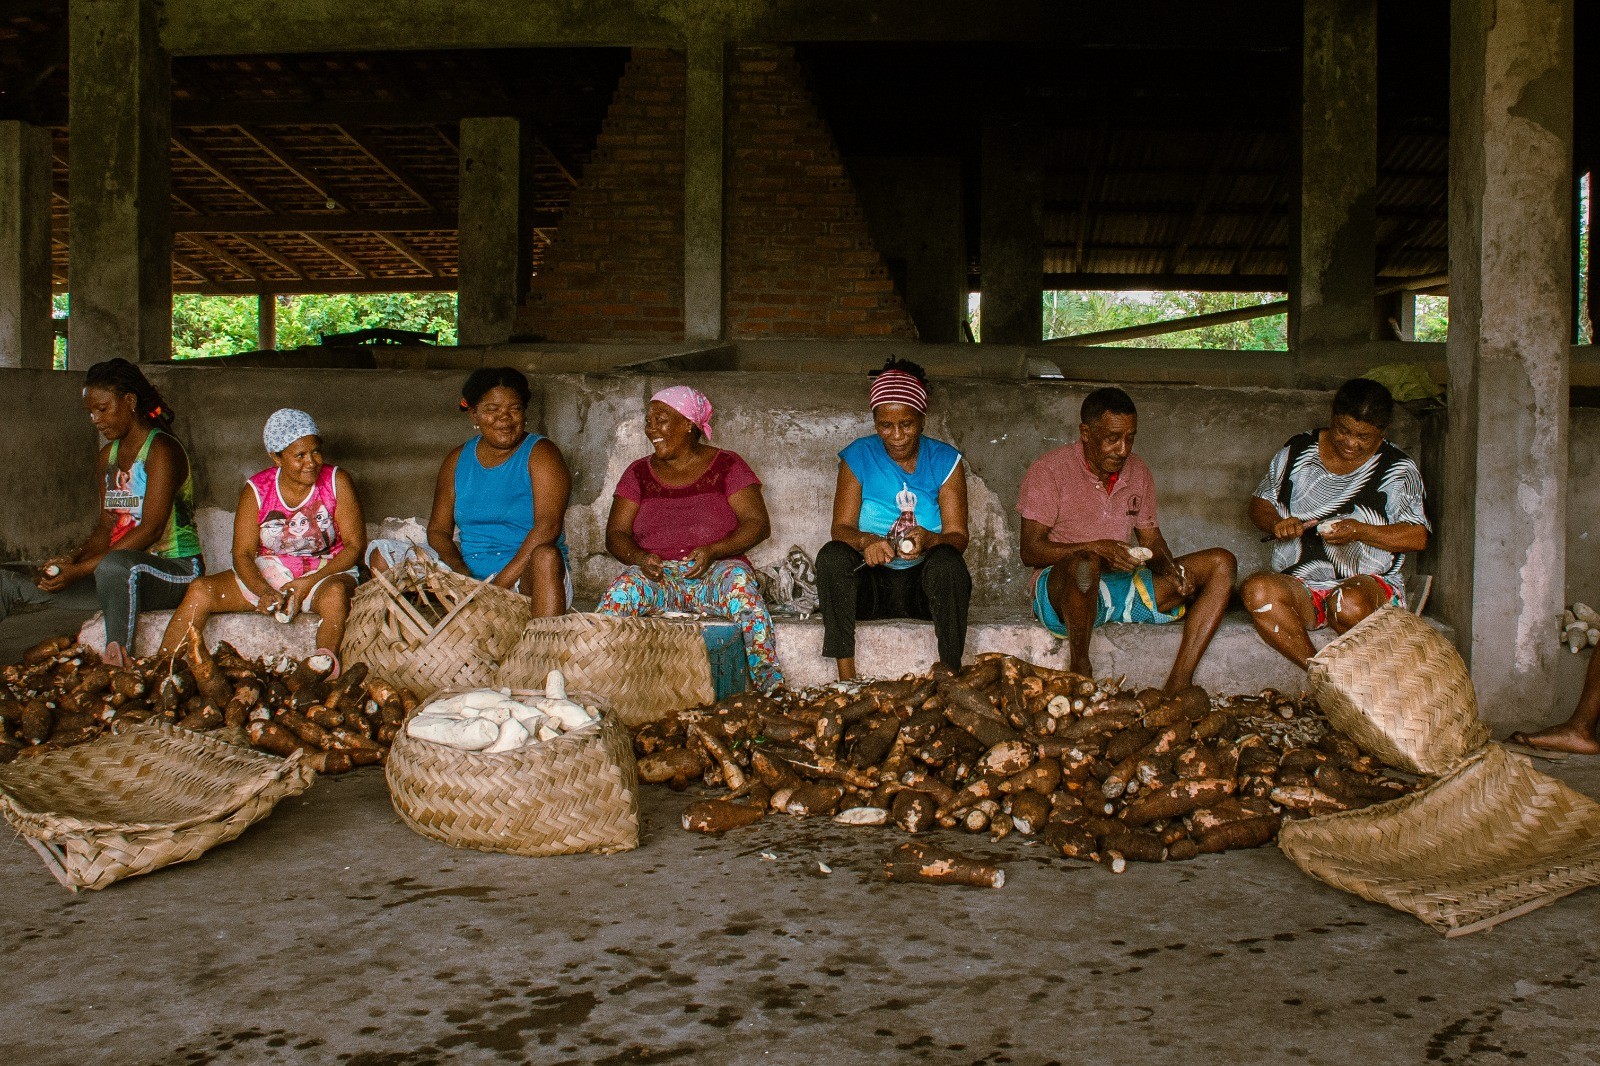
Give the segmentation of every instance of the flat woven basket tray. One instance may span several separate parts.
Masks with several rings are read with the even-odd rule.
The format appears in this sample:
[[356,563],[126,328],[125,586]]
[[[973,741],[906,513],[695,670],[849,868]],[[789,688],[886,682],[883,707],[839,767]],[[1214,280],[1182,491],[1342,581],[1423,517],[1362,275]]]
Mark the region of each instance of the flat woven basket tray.
[[1420,792],[1363,809],[1285,823],[1279,834],[1279,848],[1304,871],[1332,885],[1415,916],[1449,938],[1475,932],[1526,913],[1600,881],[1600,804],[1533,768],[1527,760],[1492,743],[1459,769]]
[[[634,849],[638,843],[638,786],[630,739],[617,717],[592,696],[570,691],[569,699],[601,711],[601,724],[509,752],[485,755],[414,738],[402,730],[393,743],[385,769],[393,806],[407,825],[424,836],[453,846],[536,857],[587,852],[609,853]],[[517,697],[538,697],[540,691],[518,690]]]
[[561,669],[570,688],[596,694],[631,730],[678,710],[708,703],[716,697],[706,646],[699,625],[661,618],[575,613],[530,621],[500,667],[498,684],[512,688],[542,686],[550,669]]
[[1311,661],[1308,671],[1311,692],[1335,729],[1346,734],[1365,751],[1390,766],[1425,775],[1445,774],[1481,748],[1491,737],[1487,725],[1479,718],[1471,677],[1461,656],[1443,634],[1424,620],[1397,606],[1383,607],[1323,648]]
[[215,845],[231,840],[270,813],[278,801],[308,789],[315,775],[301,764],[297,754],[285,760],[165,723],[149,722],[123,728],[111,736],[0,767],[0,813],[35,848],[52,874],[68,889],[101,889],[121,879],[199,857]]

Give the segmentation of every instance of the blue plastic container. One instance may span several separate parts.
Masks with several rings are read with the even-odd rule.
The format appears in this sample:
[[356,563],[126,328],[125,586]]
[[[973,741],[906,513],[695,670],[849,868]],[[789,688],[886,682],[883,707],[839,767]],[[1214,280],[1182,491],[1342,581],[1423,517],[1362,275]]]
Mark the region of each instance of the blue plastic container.
[[737,624],[730,622],[702,622],[700,627],[707,651],[716,699],[720,699],[746,691],[749,687],[747,661],[741,631]]

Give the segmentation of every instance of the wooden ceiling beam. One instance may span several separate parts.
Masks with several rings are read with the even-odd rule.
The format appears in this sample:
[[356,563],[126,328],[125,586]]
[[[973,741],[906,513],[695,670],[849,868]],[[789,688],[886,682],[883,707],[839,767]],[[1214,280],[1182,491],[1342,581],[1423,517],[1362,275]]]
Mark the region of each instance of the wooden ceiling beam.
[[352,209],[342,195],[336,193],[306,167],[295,160],[275,138],[245,126],[234,126],[237,130],[275,162],[290,172],[334,209],[353,214]]
[[1077,208],[1077,224],[1074,254],[1074,270],[1081,272],[1084,268],[1087,251],[1089,225],[1091,218],[1092,203],[1106,167],[1106,158],[1109,153],[1110,132],[1109,121],[1103,119],[1097,127],[1089,164],[1089,171],[1085,176],[1082,194]]
[[198,164],[226,185],[233,191],[271,216],[278,213],[274,207],[250,191],[242,180],[232,173],[230,169],[181,134],[174,133],[172,142]]
[[304,239],[347,268],[353,271],[362,279],[370,280],[371,276],[366,268],[332,243],[315,235],[314,233],[301,231],[300,236]]
[[367,294],[421,292],[455,292],[458,282],[452,277],[435,278],[389,279],[316,279],[292,280],[268,279],[253,283],[217,282],[206,285],[180,286],[175,283],[175,291],[186,291],[209,295],[236,295],[241,296],[331,294]]
[[1222,153],[1215,153],[1206,177],[1183,232],[1168,254],[1163,273],[1175,273],[1178,264],[1196,238],[1220,183]]
[[305,273],[298,265],[280,254],[262,242],[244,234],[233,234],[234,239],[289,273],[296,279],[305,279]]
[[1230,273],[1237,275],[1241,273],[1244,262],[1253,253],[1274,220],[1278,211],[1277,199],[1278,195],[1286,180],[1286,173],[1281,169],[1274,177],[1266,198],[1244,244],[1235,257]]
[[[206,285],[217,284],[217,279],[190,259],[175,252],[173,256],[174,263],[184,270],[198,278],[200,284]],[[179,283],[175,281],[175,288]]]
[[259,281],[259,275],[256,269],[206,238],[193,234],[187,234],[182,238],[206,254],[218,260],[234,270],[245,275],[250,281]]
[[335,125],[338,131],[366,156],[394,182],[429,211],[437,211],[437,206],[420,188],[413,178],[385,151],[374,146],[371,142],[360,137],[343,125]]
[[[363,232],[454,232],[458,227],[458,216],[453,212],[423,213],[400,213],[329,214],[316,216],[280,214],[271,216],[211,214],[190,216],[173,216],[172,223],[174,232],[228,233]],[[559,216],[552,212],[539,212],[538,217],[544,225],[552,225]]]
[[430,276],[435,277],[440,276],[441,272],[438,266],[413,248],[402,239],[386,233],[378,233],[377,237]]

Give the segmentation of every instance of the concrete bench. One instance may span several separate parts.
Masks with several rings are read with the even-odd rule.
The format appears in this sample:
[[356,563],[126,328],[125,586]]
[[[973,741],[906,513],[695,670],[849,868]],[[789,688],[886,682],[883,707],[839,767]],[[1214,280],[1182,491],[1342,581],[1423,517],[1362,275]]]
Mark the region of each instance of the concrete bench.
[[[1226,617],[1197,672],[1196,682],[1212,691],[1251,692],[1267,687],[1296,692],[1304,688],[1305,674],[1260,642],[1243,613]],[[1100,676],[1125,675],[1133,686],[1160,685],[1179,646],[1181,626],[1109,625],[1095,631],[1090,652]],[[867,675],[892,676],[924,669],[937,658],[932,624],[913,621],[863,622],[858,628],[857,669]],[[302,656],[313,651],[317,618],[305,615],[284,626],[261,614],[218,615],[209,621],[204,634],[209,645],[225,640],[249,657],[278,652]],[[1052,667],[1066,666],[1067,647],[1031,620],[976,622],[969,627],[968,656],[996,650]],[[780,660],[790,686],[817,686],[835,680],[834,662],[821,656],[822,630],[820,619],[777,621]],[[141,617],[135,644],[137,655],[155,652],[171,612],[147,612]],[[104,647],[104,622],[98,614],[83,627],[78,639],[97,648]],[[1328,629],[1312,635],[1318,648],[1333,637]]]

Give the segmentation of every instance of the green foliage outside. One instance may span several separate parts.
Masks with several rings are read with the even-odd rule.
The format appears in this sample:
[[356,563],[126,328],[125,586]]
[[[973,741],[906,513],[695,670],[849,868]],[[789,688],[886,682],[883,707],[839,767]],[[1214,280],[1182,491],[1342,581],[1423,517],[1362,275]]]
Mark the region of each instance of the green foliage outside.
[[[320,334],[336,334],[377,327],[438,333],[438,344],[454,345],[456,338],[456,294],[452,293],[360,294],[277,296],[277,347],[283,349],[319,344]],[[257,350],[258,306],[255,297],[181,295],[174,295],[173,322],[173,353],[175,359],[220,356]]]
[[[1285,298],[1282,293],[1251,293],[1132,291],[1126,292],[1053,290],[1044,292],[1044,337],[1051,339],[1140,325],[1274,302]],[[1280,314],[1261,318],[1112,343],[1105,347],[1177,348],[1286,351],[1286,315]],[[969,318],[974,338],[981,339],[981,306],[977,293],[969,301]]]
[[[439,345],[453,345],[456,341],[456,297],[454,292],[277,296],[277,345],[281,349],[319,344],[320,334],[349,332],[365,328],[380,327],[437,333]],[[173,298],[173,358],[184,359],[229,355],[257,350],[258,304],[255,297],[175,294]],[[55,367],[62,370],[66,365],[66,338],[56,337]],[[68,315],[68,295],[55,295],[52,312],[58,319]]]

